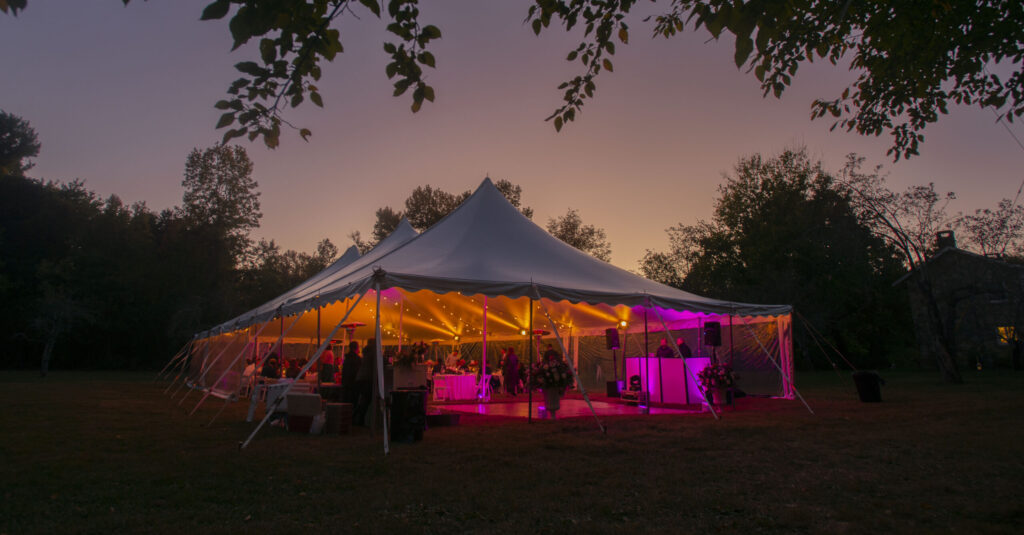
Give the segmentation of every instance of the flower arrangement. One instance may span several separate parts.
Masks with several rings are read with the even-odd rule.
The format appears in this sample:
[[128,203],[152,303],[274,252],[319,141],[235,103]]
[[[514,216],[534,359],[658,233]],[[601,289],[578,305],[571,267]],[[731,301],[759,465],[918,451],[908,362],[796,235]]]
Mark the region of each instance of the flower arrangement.
[[412,368],[416,362],[416,355],[402,351],[394,360],[394,366],[399,367]]
[[566,362],[559,359],[555,359],[535,363],[532,367],[530,373],[530,384],[533,388],[550,389],[548,388],[564,389],[573,384],[574,381],[572,373]]
[[703,388],[707,390],[732,387],[737,377],[729,364],[710,364],[698,373],[698,378]]

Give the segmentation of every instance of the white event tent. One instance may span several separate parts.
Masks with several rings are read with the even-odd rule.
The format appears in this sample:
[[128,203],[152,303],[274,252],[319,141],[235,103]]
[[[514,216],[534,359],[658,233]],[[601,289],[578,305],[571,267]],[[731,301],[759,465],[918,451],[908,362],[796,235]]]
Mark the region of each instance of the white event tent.
[[[759,327],[754,339],[781,376],[781,396],[794,397],[790,305],[763,305],[717,300],[688,293],[641,277],[592,257],[555,238],[513,207],[488,178],[452,213],[418,236],[406,221],[367,254],[357,257],[354,249],[320,273],[270,302],[195,336],[191,351],[190,379],[200,387],[210,389],[227,368],[238,366],[238,358],[256,343],[302,342],[317,348],[308,359],[311,365],[343,325],[362,324],[360,337],[378,339],[378,372],[382,374],[381,347],[419,340],[455,340],[483,342],[485,360],[487,341],[521,339],[536,326],[551,329],[565,354],[564,336],[595,336],[623,322],[630,333],[648,329],[648,319],[655,330],[695,328],[710,320],[723,320],[751,332],[752,325]],[[383,379],[378,377],[378,389],[383,392]]]

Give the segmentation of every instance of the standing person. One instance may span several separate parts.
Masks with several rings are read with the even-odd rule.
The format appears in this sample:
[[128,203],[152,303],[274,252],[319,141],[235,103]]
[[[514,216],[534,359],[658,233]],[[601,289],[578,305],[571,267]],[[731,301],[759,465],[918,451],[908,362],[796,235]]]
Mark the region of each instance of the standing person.
[[342,395],[342,401],[345,403],[356,404],[358,400],[358,395],[356,385],[356,378],[361,365],[358,342],[350,342],[348,351],[344,355],[341,373]]
[[515,397],[518,391],[519,375],[519,363],[518,358],[514,351],[514,347],[508,347],[504,360],[503,377],[506,392]]
[[376,343],[375,339],[369,339],[364,346],[360,365],[355,378],[355,389],[358,396],[358,400],[353,415],[355,425],[367,425],[367,412],[372,403],[374,391],[374,382],[376,378],[377,365],[376,358]]
[[546,349],[543,356],[546,361],[557,360],[561,360],[562,358],[561,354],[556,350],[553,347],[551,343],[546,344]]
[[330,343],[322,353],[319,360],[319,367],[318,380],[322,383],[329,383],[333,382],[334,374],[336,370],[335,363],[335,357],[331,349]]
[[682,337],[677,338],[677,344],[679,348],[681,358],[691,358],[693,353]]
[[659,346],[655,354],[656,358],[662,359],[671,358],[675,357],[675,353],[673,349],[668,344],[667,338],[662,338]]

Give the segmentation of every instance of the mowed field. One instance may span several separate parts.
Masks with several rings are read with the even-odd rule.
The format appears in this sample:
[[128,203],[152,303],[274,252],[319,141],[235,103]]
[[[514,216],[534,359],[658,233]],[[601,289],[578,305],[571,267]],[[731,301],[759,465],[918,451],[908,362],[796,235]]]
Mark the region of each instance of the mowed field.
[[57,372],[44,380],[29,372],[0,372],[0,533],[499,533],[1020,533],[1024,514],[1024,373],[968,371],[966,385],[942,385],[938,373],[886,373],[882,404],[859,403],[849,374],[798,373],[798,386],[817,414],[811,416],[798,401],[743,399],[718,422],[708,415],[606,417],[607,435],[600,432],[591,417],[540,422],[464,417],[462,426],[428,430],[422,443],[393,445],[390,456],[383,456],[381,436],[361,427],[344,436],[309,436],[268,428],[244,451],[237,446],[254,426],[243,421],[247,403],[234,403],[209,427],[205,426],[221,403],[214,399],[189,418],[196,394],[179,407],[163,393],[166,383],[152,383],[153,374]]

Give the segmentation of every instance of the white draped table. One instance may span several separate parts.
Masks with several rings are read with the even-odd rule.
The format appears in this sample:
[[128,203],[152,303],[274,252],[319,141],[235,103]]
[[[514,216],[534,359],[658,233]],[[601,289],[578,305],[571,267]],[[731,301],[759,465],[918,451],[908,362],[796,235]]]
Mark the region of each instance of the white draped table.
[[[461,375],[435,374],[433,377],[433,387],[436,392],[439,387],[446,389],[445,399],[450,400],[476,400],[478,392],[477,379],[477,375],[473,374]],[[491,375],[483,375],[480,380],[489,381]]]

